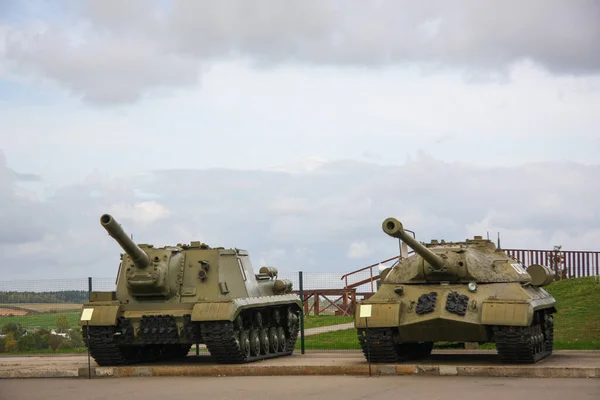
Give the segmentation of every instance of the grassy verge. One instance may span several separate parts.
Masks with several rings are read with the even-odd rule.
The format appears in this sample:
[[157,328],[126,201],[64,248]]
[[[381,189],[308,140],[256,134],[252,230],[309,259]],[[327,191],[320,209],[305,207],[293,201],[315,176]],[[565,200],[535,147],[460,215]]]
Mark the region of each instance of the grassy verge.
[[50,354],[87,354],[87,347],[77,347],[79,348],[61,349],[54,350],[50,349],[40,349],[36,350],[24,351],[5,353],[0,353],[0,357],[3,356],[20,356],[27,355]]
[[304,328],[308,329],[321,327],[335,325],[353,322],[353,316],[345,316],[323,315],[316,316],[312,315],[304,316]]
[[[308,336],[305,337],[305,350],[347,350],[351,349],[360,350],[360,347],[357,336],[357,332],[355,328],[345,330],[330,332]],[[296,350],[301,348],[300,338],[299,338],[295,345]]]
[[553,283],[547,287],[548,292],[556,298],[558,312],[555,316],[555,341],[559,347],[577,349],[585,349],[589,348],[600,349],[600,282],[596,281],[594,277],[585,277],[587,278],[567,279]]

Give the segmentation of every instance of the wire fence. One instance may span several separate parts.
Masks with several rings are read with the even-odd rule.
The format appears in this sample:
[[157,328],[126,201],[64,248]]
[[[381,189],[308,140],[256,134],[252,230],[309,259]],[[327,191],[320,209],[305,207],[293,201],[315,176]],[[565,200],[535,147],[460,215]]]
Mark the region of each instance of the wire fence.
[[[91,291],[115,291],[115,278],[83,278],[72,279],[0,281],[0,354],[65,353],[86,351],[78,322],[83,304],[88,301]],[[353,322],[354,309],[361,300],[369,297],[377,290],[378,282],[375,278],[351,289],[339,273],[319,272],[299,272],[281,276],[277,278],[292,280],[294,292],[303,298],[302,327],[296,347],[299,352],[314,351],[344,351],[361,349]],[[555,316],[555,349],[600,350],[600,281],[597,276],[564,278],[545,287],[557,300],[558,312]],[[440,349],[449,347],[465,348],[463,343],[436,343],[435,348]],[[374,275],[366,269],[358,279],[359,283]],[[493,345],[485,344],[479,347],[493,349]],[[201,345],[196,352],[205,351]],[[468,345],[466,349],[477,347]]]

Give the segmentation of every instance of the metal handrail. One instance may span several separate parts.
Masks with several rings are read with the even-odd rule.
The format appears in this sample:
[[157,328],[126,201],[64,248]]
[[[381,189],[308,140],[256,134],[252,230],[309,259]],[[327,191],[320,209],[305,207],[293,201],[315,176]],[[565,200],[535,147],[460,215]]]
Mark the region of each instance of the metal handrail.
[[[387,262],[400,259],[402,255],[398,255],[379,262],[342,275],[341,280],[345,280],[345,288],[353,288],[357,286],[353,286],[358,282],[352,283],[349,287],[348,282],[348,277],[357,273],[364,271],[368,269],[370,270],[370,278],[366,279],[366,281],[360,281],[361,285],[367,283],[371,282],[371,289],[374,290],[373,283],[375,280],[379,279],[379,274],[373,275],[373,268]],[[409,251],[408,254],[414,253],[414,251]]]

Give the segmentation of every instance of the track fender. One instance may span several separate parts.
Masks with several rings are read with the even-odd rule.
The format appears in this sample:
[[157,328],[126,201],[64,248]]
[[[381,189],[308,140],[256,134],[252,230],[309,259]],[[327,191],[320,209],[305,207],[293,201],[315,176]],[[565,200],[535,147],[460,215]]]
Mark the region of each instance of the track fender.
[[87,325],[94,326],[116,326],[117,320],[120,308],[119,305],[85,305],[81,311],[78,324],[81,326]]
[[402,304],[401,302],[396,302],[392,303],[362,303],[357,306],[355,310],[354,321],[355,328],[364,328],[368,325],[369,328],[384,327],[398,327],[400,323]]
[[533,317],[533,307],[527,301],[519,300],[485,300],[482,305],[481,316],[481,322],[485,325],[501,325],[524,326],[528,326],[532,323]]
[[198,302],[193,307],[191,317],[191,321],[221,321],[226,320],[233,321],[239,314],[242,310],[249,309],[261,309],[268,307],[287,305],[295,305],[298,310],[301,310],[302,303],[297,295],[289,294],[284,295],[263,296],[247,298],[238,298],[229,300],[206,302]]

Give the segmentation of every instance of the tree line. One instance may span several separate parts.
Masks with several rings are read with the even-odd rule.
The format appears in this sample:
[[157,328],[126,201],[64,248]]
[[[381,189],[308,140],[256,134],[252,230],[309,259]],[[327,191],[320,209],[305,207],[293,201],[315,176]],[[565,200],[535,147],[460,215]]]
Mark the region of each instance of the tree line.
[[15,304],[22,303],[71,303],[80,304],[88,301],[89,297],[89,294],[87,290],[65,290],[63,291],[48,291],[44,292],[22,291],[6,291],[0,292],[0,304],[7,304],[11,303]]

